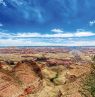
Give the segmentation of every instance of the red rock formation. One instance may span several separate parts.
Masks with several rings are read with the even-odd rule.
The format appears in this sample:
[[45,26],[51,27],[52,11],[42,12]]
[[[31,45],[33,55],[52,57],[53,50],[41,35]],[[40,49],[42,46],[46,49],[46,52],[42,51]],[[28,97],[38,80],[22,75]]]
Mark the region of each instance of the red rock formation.
[[1,63],[0,61],[0,68],[1,68],[5,70],[10,70],[8,71],[12,70],[11,66],[9,66],[6,62],[2,61]]
[[41,80],[39,76],[37,75],[37,71],[39,74],[39,69],[36,64],[35,62],[25,60],[23,61],[18,63],[14,69],[14,71],[17,78],[18,76],[18,78],[21,82],[25,90],[24,91],[24,96],[26,92],[27,95],[28,94],[36,92],[39,90],[42,84],[41,85]]
[[47,66],[49,66],[49,67],[62,65],[68,68],[70,68],[70,65],[73,63],[72,60],[68,59],[63,59],[65,60],[59,59],[51,59],[47,61]]
[[17,97],[20,93],[21,95],[22,91],[18,83],[16,83],[14,79],[12,77],[5,73],[1,72],[0,73],[0,97]]

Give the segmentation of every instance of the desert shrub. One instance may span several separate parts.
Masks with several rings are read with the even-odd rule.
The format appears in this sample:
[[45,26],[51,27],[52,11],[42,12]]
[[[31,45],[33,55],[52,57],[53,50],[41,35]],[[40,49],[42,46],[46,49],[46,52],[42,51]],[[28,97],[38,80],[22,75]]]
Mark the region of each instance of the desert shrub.
[[55,84],[54,81],[54,79],[58,78],[58,72],[57,72],[55,77],[54,77],[49,80]]
[[95,97],[95,75],[93,74],[89,74],[86,78],[84,82],[83,83],[82,90],[80,91],[83,96],[84,97]]
[[10,60],[6,60],[8,61],[4,61],[8,64],[11,65],[15,65],[14,61]]
[[87,75],[86,76],[85,80],[83,80],[83,84],[82,89],[80,92],[81,93],[83,97],[95,97],[95,56],[93,56],[92,61],[91,68],[91,72]]

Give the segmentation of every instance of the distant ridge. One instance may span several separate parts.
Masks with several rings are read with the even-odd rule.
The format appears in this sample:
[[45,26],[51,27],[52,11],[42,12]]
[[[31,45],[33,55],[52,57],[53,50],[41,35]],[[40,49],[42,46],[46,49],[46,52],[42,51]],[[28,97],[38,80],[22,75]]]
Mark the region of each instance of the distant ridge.
[[95,46],[0,46],[0,48],[34,48],[38,47],[36,48],[43,47],[41,48],[45,47],[52,48],[52,47],[57,48],[65,48],[63,47],[70,48],[76,48],[87,47],[91,47],[91,48],[95,47]]

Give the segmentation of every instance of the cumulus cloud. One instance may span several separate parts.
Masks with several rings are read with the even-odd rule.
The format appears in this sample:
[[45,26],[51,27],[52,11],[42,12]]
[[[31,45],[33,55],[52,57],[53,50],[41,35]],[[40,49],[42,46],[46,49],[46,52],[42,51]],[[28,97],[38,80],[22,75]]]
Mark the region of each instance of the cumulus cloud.
[[82,31],[80,32],[78,31],[74,33],[67,32],[65,33],[61,33],[47,34],[41,34],[36,32],[32,33],[28,32],[29,33],[19,33],[14,36],[15,37],[84,37],[91,36],[95,36],[95,33],[88,31]]
[[77,37],[83,37],[90,36],[94,36],[95,34],[95,33],[87,31],[86,32],[82,31],[84,32],[76,32],[74,36]]
[[[8,31],[4,32],[5,31],[0,32],[0,46],[95,46],[95,40],[83,40],[82,42],[81,38],[84,39],[84,37],[88,37],[95,36],[95,33],[93,32],[81,30],[82,31],[78,30],[75,32],[68,32],[60,33],[62,32],[58,33],[60,32],[49,34],[43,34],[36,32],[27,32],[11,33],[6,32]],[[80,41],[76,41],[76,38],[80,39]]]
[[50,30],[53,32],[60,33],[65,32],[63,30],[55,28],[55,29]]
[[8,33],[0,32],[0,37],[9,37],[18,38],[22,38],[27,37],[25,38],[36,37],[56,37],[54,38],[59,37],[64,38],[68,37],[66,38],[78,37],[82,37],[95,36],[95,33],[88,31],[77,31],[74,33],[66,32],[62,33],[58,33],[48,34],[43,34],[36,32],[22,32],[24,33],[20,32],[22,33],[12,34]]
[[41,37],[41,34],[37,33],[38,32],[34,32],[30,33],[32,32],[28,32],[26,33],[18,33],[13,36],[16,37]]

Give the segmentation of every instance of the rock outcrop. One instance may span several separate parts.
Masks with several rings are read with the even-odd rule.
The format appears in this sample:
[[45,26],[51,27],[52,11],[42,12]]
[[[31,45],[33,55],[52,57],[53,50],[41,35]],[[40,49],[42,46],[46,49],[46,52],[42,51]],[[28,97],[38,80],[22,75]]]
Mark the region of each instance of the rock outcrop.
[[22,93],[22,90],[17,82],[15,82],[15,80],[9,75],[5,73],[0,71],[0,97],[18,97],[18,95]]
[[12,69],[12,68],[7,62],[1,61],[0,64],[0,68],[6,70],[11,71]]
[[36,63],[31,61],[25,61],[27,60],[20,62],[16,65],[16,68],[15,66],[13,70],[15,74],[15,75],[21,83],[22,86],[24,90],[24,93],[25,95],[37,92],[41,87],[42,85],[41,79],[39,75],[41,75],[41,73],[39,69],[39,67],[37,67]]

